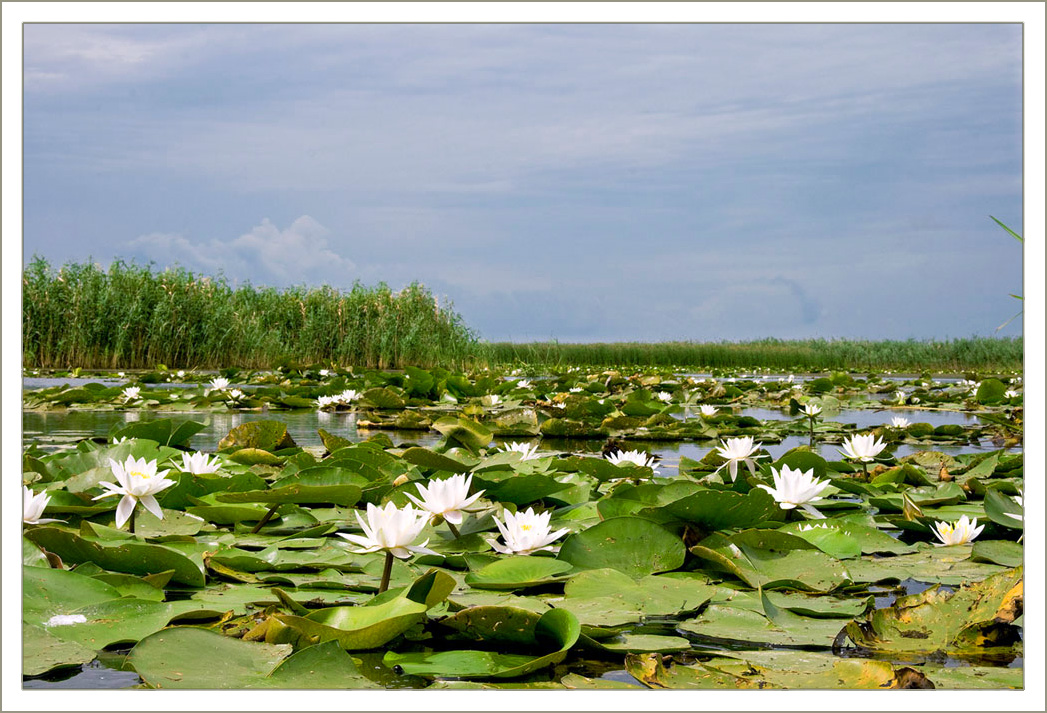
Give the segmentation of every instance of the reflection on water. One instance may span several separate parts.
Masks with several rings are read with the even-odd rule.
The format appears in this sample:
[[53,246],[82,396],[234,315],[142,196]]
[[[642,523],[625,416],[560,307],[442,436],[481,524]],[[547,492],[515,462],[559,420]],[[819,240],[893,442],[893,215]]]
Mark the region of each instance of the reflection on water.
[[[108,435],[112,430],[137,421],[146,422],[158,419],[170,418],[176,426],[184,421],[194,421],[207,424],[205,428],[190,439],[191,448],[208,452],[216,450],[218,442],[237,426],[256,420],[279,420],[287,425],[289,434],[299,446],[323,446],[317,430],[321,429],[354,442],[365,440],[380,431],[357,429],[355,413],[306,411],[270,413],[250,412],[203,412],[199,413],[134,411],[23,411],[23,446],[27,447],[35,442],[44,450],[52,450],[59,446],[85,438]],[[387,431],[395,444],[404,442],[427,446],[437,443],[440,439],[439,433],[424,431]]]

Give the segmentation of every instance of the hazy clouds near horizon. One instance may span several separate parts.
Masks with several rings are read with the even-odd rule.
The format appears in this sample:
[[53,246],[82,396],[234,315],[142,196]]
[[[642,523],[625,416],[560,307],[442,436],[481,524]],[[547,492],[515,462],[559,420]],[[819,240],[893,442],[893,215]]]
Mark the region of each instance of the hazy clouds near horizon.
[[[1008,293],[1022,293],[1021,246],[989,220],[990,213],[1022,232],[1022,30],[1016,25],[26,25],[24,34],[24,252],[59,262],[121,257],[273,285],[421,282],[453,301],[468,323],[489,339],[629,340],[836,337],[889,338],[986,336],[1021,307]],[[999,334],[1021,334],[1017,320]]]

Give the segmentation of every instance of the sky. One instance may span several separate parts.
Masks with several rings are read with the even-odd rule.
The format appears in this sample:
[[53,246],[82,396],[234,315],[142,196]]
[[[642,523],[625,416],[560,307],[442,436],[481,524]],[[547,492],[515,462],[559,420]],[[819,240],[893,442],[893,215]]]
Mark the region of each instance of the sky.
[[1021,319],[995,330],[1022,307],[1022,247],[989,218],[992,214],[1022,234],[1022,26],[1018,24],[593,24],[359,25],[27,24],[24,28],[23,255],[61,262],[122,259],[224,275],[231,283],[280,286],[422,283],[453,306],[485,340],[634,341],[823,338],[918,339],[1022,334]]

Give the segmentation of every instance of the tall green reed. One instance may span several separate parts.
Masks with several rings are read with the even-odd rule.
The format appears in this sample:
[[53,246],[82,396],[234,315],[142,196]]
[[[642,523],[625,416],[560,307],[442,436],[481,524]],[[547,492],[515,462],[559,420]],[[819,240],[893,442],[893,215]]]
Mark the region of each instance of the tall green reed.
[[285,359],[387,368],[406,366],[464,366],[473,362],[484,349],[450,304],[441,305],[425,287],[415,283],[395,293],[384,283],[372,288],[354,284],[350,290],[298,286],[283,290],[246,284],[232,288],[224,278],[198,275],[179,267],[155,272],[149,267],[117,260],[107,270],[90,263],[69,263],[57,269],[38,256],[23,270],[23,355],[27,367],[145,368],[163,363],[173,367],[268,366]]

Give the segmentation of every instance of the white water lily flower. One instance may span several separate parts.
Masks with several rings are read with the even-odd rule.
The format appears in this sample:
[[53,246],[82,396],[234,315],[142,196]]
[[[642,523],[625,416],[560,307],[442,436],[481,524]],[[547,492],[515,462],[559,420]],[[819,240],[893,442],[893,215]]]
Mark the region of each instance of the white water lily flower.
[[524,388],[524,389],[532,387],[532,382],[527,379],[523,379],[516,382],[516,388]]
[[326,408],[330,407],[334,405],[334,399],[329,396],[319,396],[317,400],[318,409],[322,410]]
[[134,386],[130,386],[132,387],[127,387],[122,391],[122,395],[125,400],[129,402],[138,399],[140,395],[140,387]]
[[184,370],[179,370],[176,372],[176,376],[181,379],[185,377],[186,373]]
[[1019,396],[1019,392],[1012,390],[1008,390],[1004,392],[1004,397],[1009,399],[1014,398]]
[[710,417],[714,415],[718,412],[718,408],[711,405],[704,404],[699,407],[700,411],[703,416]]
[[215,455],[213,461],[209,459],[208,455],[202,452],[196,452],[192,454],[182,453],[182,465],[180,471],[193,474],[208,474],[218,472],[221,467],[221,460]]
[[360,392],[352,389],[348,389],[333,397],[340,403],[349,404],[356,400],[360,397]]
[[904,403],[906,399],[906,395],[904,391],[899,390],[895,392],[895,398],[900,402]]
[[804,405],[803,412],[807,417],[814,417],[818,415],[822,412],[822,408],[815,404],[808,403]]
[[754,438],[750,436],[736,438],[730,438],[721,441],[722,447],[716,447],[717,454],[728,461],[719,467],[716,472],[727,466],[732,481],[736,480],[739,461],[745,463],[751,474],[755,474],[755,462],[756,458],[769,457],[765,455],[753,455],[762,444],[758,442],[754,443]]
[[538,445],[519,442],[512,442],[504,445],[501,452],[517,452],[521,454],[521,461],[535,459],[539,457],[537,454]]
[[614,465],[618,466],[624,463],[629,463],[644,467],[650,467],[655,475],[660,471],[655,467],[656,463],[655,458],[644,452],[637,450],[630,450],[628,451],[617,451],[606,455],[605,459]]
[[880,439],[871,434],[866,435],[856,435],[843,441],[843,450],[837,449],[841,454],[848,458],[864,462],[871,462],[887,445]]
[[83,615],[76,614],[72,615],[54,615],[48,621],[44,622],[44,627],[66,626],[76,624],[86,623],[88,619]]
[[435,516],[440,516],[449,523],[456,525],[461,524],[464,518],[464,512],[484,493],[483,489],[469,497],[472,475],[457,474],[447,479],[430,481],[428,488],[420,484],[416,484],[420,499],[409,493],[405,493],[406,497],[423,509]]
[[815,478],[813,469],[802,471],[784,465],[779,473],[775,468],[771,470],[775,488],[762,484],[756,486],[765,490],[772,495],[782,509],[788,510],[799,506],[818,517],[825,517],[808,503],[823,499],[820,494],[830,484],[828,480],[819,480]]
[[23,523],[37,525],[52,522],[64,522],[61,520],[41,517],[43,514],[50,499],[50,495],[46,491],[35,495],[32,490],[26,486],[23,486]]
[[891,423],[892,426],[898,428],[904,428],[910,425],[910,421],[904,417],[893,417]]
[[228,388],[229,384],[229,380],[221,377],[215,377],[210,383],[209,388],[205,390],[207,392],[224,390]]
[[489,394],[481,397],[481,403],[486,406],[495,406],[501,403],[501,397],[496,394]]
[[363,548],[355,552],[362,554],[381,551],[387,552],[401,559],[410,558],[412,552],[422,554],[438,554],[426,547],[428,540],[417,546],[412,544],[430,520],[430,513],[416,509],[411,505],[400,510],[390,501],[382,509],[371,503],[367,503],[366,522],[356,510],[357,521],[364,532],[363,536],[351,534],[337,533],[338,535]]
[[670,402],[672,399],[672,394],[668,392],[660,391],[655,394],[655,397],[659,400],[666,403]]
[[121,527],[130,517],[135,507],[139,502],[149,511],[163,520],[162,510],[154,495],[166,488],[175,485],[175,481],[166,479],[167,469],[157,474],[157,460],[136,459],[129,455],[123,465],[110,458],[111,469],[119,484],[115,485],[106,481],[98,484],[109,491],[93,499],[97,500],[116,495],[123,496],[116,510],[116,527]]
[[934,533],[941,542],[933,544],[937,546],[959,545],[969,543],[978,536],[985,526],[977,526],[977,517],[969,521],[967,516],[963,515],[954,523],[948,523],[936,520],[934,527]]
[[488,540],[495,550],[504,554],[528,555],[539,550],[549,550],[552,542],[570,531],[566,528],[551,533],[549,523],[551,515],[547,512],[536,514],[530,506],[526,511],[514,514],[504,510],[504,524],[494,515],[494,520],[505,542],[504,546],[495,540]]
[[326,377],[330,375],[330,371],[327,369],[320,369],[318,374],[322,377]]
[[245,393],[240,390],[233,388],[228,393],[229,399],[235,401],[240,401],[245,397]]
[[579,393],[585,390],[581,387],[573,387],[569,389],[569,393]]

